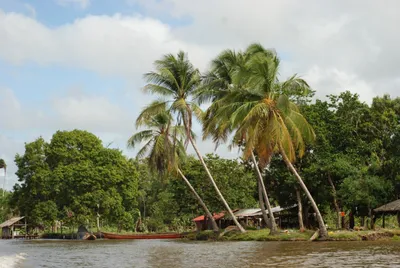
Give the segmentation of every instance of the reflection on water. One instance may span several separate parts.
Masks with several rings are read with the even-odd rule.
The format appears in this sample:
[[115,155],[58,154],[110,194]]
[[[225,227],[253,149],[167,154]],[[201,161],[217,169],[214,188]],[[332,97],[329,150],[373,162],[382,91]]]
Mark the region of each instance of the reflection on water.
[[368,242],[248,242],[194,242],[158,240],[136,240],[116,241],[108,240],[86,241],[46,241],[42,240],[30,241],[10,241],[0,240],[0,268],[5,267],[111,267],[222,267],[313,267],[400,267],[400,242],[391,241],[387,242],[372,241]]

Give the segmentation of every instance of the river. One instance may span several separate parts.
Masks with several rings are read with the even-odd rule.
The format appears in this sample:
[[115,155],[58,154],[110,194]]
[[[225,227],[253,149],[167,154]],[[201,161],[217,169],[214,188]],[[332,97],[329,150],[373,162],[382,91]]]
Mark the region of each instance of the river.
[[43,240],[20,241],[14,240],[0,240],[0,268],[41,267],[88,267],[111,267],[115,268],[136,267],[225,267],[233,268],[238,267],[374,267],[400,267],[400,242],[393,241],[387,242],[378,241],[344,242],[198,242],[158,240],[105,240],[89,241]]

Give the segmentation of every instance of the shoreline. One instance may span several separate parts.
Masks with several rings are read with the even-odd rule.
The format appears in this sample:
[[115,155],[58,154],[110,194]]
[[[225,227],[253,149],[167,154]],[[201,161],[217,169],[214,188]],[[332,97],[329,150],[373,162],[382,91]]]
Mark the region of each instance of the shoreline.
[[[211,231],[193,232],[186,235],[184,239],[196,241],[304,241],[309,241],[315,232],[315,230],[306,230],[303,232],[296,230],[290,230],[280,231],[276,234],[270,236],[267,228],[262,230],[249,230],[243,234],[236,231],[229,232],[222,236]],[[380,240],[381,241],[400,241],[400,229],[381,229],[377,230],[354,231],[344,230],[327,231],[329,236],[326,240],[317,239],[313,241],[372,241]]]

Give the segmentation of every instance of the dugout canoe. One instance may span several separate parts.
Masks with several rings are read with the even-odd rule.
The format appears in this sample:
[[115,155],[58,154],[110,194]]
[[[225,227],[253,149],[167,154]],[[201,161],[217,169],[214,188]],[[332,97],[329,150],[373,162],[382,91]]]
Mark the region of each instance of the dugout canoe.
[[149,234],[118,234],[112,233],[102,232],[103,237],[107,239],[178,239],[183,237],[183,235],[182,234],[174,233],[169,233]]

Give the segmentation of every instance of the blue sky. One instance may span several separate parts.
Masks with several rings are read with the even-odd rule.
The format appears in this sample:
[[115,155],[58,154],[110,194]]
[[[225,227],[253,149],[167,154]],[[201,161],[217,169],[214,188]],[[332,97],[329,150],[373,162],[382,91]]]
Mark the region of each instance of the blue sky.
[[[388,93],[397,97],[400,80],[400,56],[397,50],[400,45],[400,35],[397,30],[400,19],[394,11],[400,8],[398,1],[388,0],[384,2],[355,0],[350,2],[342,0],[328,2],[316,0],[293,1],[227,0],[114,0],[0,0],[0,109],[4,117],[0,126],[0,158],[4,158],[9,166],[8,190],[16,182],[14,156],[24,151],[24,142],[30,142],[40,136],[49,139],[56,130],[80,128],[93,132],[106,143],[112,142],[112,146],[123,149],[127,155],[132,156],[136,153],[125,148],[125,141],[135,131],[134,121],[141,108],[153,99],[140,90],[144,84],[142,74],[152,69],[152,62],[166,53],[175,53],[180,50],[188,52],[189,58],[203,72],[213,58],[224,49],[242,49],[251,42],[259,42],[268,48],[275,48],[282,59],[282,68],[280,72],[283,78],[297,73],[307,80],[316,91],[319,98],[346,90],[356,92],[367,102],[374,96]],[[214,152],[214,145],[209,141],[198,141],[204,153]],[[238,157],[222,145],[217,152],[225,157]]]

